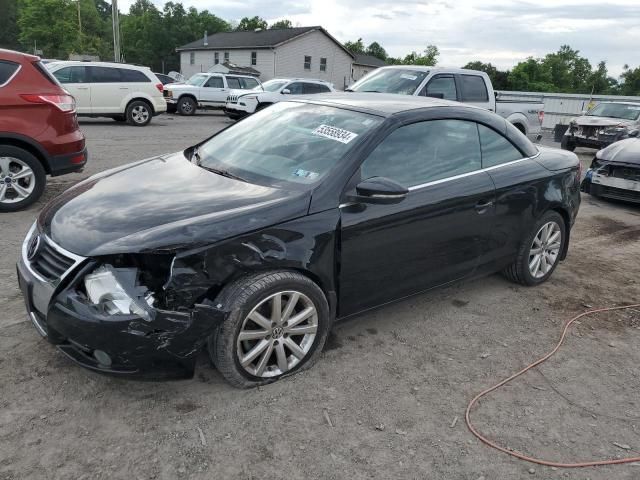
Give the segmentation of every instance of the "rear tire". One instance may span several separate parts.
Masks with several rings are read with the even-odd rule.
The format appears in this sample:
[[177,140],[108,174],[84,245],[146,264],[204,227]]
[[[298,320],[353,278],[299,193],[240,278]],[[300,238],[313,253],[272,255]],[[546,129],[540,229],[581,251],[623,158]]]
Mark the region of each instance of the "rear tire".
[[218,370],[234,387],[248,388],[270,383],[308,368],[317,360],[325,343],[330,325],[330,315],[327,301],[322,291],[313,281],[301,274],[289,271],[277,271],[257,274],[243,278],[225,287],[211,305],[221,305],[227,311],[231,312],[227,318],[216,330],[208,342],[208,351],[211,359]]
[[38,200],[43,193],[46,183],[46,173],[40,161],[28,151],[18,147],[0,145],[0,212],[9,212],[21,210],[29,206]]
[[147,102],[141,100],[137,100],[130,103],[127,107],[126,112],[126,116],[127,122],[131,125],[142,127],[148,125],[153,115],[153,112],[150,106]]
[[[503,271],[504,276],[512,282],[527,286],[534,286],[545,282],[551,275],[557,266],[565,246],[566,238],[566,227],[563,217],[555,211],[549,211],[544,214],[535,224],[531,231],[522,242],[514,263]],[[544,237],[548,231],[548,237]]]
[[190,97],[183,97],[179,99],[177,107],[177,112],[181,115],[187,116],[191,116],[196,113],[197,105],[196,101]]
[[576,145],[575,141],[570,140],[569,136],[564,135],[561,141],[561,149],[573,152],[575,150],[576,146]]

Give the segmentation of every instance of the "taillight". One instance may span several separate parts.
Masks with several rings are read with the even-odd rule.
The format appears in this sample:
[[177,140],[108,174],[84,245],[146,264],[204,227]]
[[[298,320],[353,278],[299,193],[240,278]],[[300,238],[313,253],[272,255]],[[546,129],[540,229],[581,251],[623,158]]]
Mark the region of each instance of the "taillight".
[[160,93],[163,93],[164,88],[162,83],[158,83],[157,85],[156,83],[156,88],[158,89]]
[[542,126],[544,119],[544,111],[542,110],[541,109],[538,113],[539,122]]
[[63,112],[68,113],[74,112],[76,109],[75,99],[70,95],[35,94],[21,94],[20,97],[29,102],[39,104],[49,104],[53,105]]

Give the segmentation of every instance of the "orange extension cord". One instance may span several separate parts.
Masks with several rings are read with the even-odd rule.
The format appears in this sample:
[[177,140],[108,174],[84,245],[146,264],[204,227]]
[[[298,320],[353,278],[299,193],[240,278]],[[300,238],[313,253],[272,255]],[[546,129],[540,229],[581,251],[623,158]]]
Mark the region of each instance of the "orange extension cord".
[[564,327],[559,341],[554,349],[538,360],[518,372],[503,380],[497,384],[483,391],[474,397],[468,405],[465,415],[466,424],[473,435],[474,435],[481,441],[491,447],[516,458],[537,464],[554,467],[565,468],[573,468],[622,464],[636,462],[640,462],[640,457],[632,457],[617,459],[589,461],[577,463],[564,463],[535,458],[506,448],[499,445],[495,442],[482,435],[472,424],[470,416],[472,410],[478,400],[544,362],[556,353],[562,345],[569,328],[575,321],[585,316],[597,313],[618,310],[636,308],[640,307],[640,304],[635,304],[619,307],[603,308],[587,311],[580,314],[568,321]]

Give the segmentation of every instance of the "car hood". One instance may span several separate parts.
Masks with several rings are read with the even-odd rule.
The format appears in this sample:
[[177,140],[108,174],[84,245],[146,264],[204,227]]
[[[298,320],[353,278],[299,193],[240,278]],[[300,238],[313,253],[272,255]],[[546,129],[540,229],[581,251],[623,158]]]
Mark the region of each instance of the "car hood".
[[254,184],[228,178],[205,170],[192,163],[181,153],[150,159],[92,177],[68,190],[48,204],[41,213],[38,222],[40,228],[55,242],[70,252],[83,256],[187,249],[212,243],[305,215],[308,210],[310,192],[287,190]]
[[597,158],[606,161],[623,163],[628,164],[634,164],[640,166],[640,139],[636,138],[629,138],[616,142],[601,150],[596,154]]
[[628,126],[632,125],[635,122],[631,121],[617,118],[606,117],[592,116],[584,115],[586,116],[577,117],[574,121],[577,125],[582,126],[608,127],[621,125]]

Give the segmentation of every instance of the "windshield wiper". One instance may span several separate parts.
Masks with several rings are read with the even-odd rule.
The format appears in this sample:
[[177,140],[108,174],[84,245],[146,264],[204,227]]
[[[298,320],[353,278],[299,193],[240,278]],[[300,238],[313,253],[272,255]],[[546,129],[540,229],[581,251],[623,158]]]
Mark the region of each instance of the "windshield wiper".
[[242,181],[248,184],[247,180],[226,170],[220,169],[214,167],[210,167],[202,165],[203,164],[198,163],[199,166],[204,169],[213,173],[232,179]]
[[221,169],[213,167],[206,166],[201,163],[201,158],[198,147],[194,147],[192,152],[191,159],[192,161],[195,160],[195,164],[204,169],[213,173],[229,178],[241,181],[248,183],[247,180],[226,170]]
[[360,92],[367,93],[382,93],[381,91],[377,90],[364,90]]

